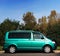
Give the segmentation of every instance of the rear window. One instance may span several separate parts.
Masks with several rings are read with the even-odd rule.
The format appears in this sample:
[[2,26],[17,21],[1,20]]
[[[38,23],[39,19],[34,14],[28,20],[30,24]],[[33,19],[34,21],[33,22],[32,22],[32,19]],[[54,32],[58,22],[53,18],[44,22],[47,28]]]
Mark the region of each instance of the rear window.
[[31,38],[31,33],[21,32],[13,32],[9,33],[8,39],[9,38],[18,38],[29,39]]

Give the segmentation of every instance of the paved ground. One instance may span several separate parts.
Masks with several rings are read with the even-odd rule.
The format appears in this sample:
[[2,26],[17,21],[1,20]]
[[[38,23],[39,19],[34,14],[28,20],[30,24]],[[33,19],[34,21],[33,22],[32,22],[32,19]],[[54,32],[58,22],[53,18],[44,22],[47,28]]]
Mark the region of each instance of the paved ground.
[[57,51],[54,51],[54,53],[47,53],[49,54],[45,53],[33,52],[34,53],[30,52],[20,52],[12,54],[8,53],[4,53],[4,51],[0,51],[0,56],[60,56],[60,51],[59,50],[55,50]]
[[8,54],[0,54],[0,56],[60,56],[60,54],[58,53],[48,53],[50,54],[42,53],[20,53],[10,54],[6,53]]

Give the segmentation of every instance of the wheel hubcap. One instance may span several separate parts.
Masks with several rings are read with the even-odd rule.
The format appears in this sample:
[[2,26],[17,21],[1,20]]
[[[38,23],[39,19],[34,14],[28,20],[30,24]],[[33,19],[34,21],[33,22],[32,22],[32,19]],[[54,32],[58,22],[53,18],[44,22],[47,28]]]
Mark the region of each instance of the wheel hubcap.
[[48,53],[52,50],[49,49],[51,48],[47,46],[48,47],[44,47],[46,48],[44,49],[46,53]]
[[15,47],[10,47],[10,53],[14,53],[15,51]]

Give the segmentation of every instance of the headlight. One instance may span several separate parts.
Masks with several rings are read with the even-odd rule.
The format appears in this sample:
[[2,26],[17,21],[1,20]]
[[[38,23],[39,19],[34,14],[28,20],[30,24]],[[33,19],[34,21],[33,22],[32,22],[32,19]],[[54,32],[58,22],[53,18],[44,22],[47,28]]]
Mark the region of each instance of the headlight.
[[55,44],[55,41],[51,42]]

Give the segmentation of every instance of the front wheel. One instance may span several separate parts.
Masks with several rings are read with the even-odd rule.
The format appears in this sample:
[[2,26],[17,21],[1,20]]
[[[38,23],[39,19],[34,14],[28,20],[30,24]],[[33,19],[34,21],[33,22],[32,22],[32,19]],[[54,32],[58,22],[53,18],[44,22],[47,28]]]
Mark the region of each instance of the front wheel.
[[43,51],[46,53],[48,53],[52,52],[52,48],[49,46],[45,46]]
[[14,46],[10,46],[9,49],[10,54],[11,53],[15,53],[16,51],[16,47]]

